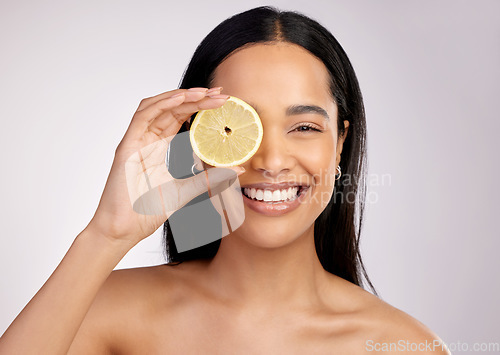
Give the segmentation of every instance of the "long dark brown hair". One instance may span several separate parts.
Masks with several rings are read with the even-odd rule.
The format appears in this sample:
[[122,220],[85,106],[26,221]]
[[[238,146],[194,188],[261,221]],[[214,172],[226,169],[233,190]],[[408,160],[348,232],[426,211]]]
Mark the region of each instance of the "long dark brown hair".
[[[338,135],[345,134],[344,120],[349,121],[348,133],[343,146],[340,164],[342,175],[336,182],[334,193],[327,206],[315,222],[314,231],[315,244],[318,257],[325,270],[357,285],[363,286],[363,277],[371,289],[376,294],[375,290],[367,275],[360,253],[359,243],[362,226],[366,189],[366,127],[363,100],[354,70],[344,50],[331,33],[316,21],[300,13],[289,11],[281,11],[273,7],[264,6],[252,9],[226,19],[208,34],[198,46],[184,74],[179,87],[185,89],[193,87],[212,87],[215,70],[221,62],[236,50],[244,46],[259,43],[288,42],[301,46],[321,60],[329,72],[331,94],[338,107]],[[169,263],[176,263],[193,259],[212,258],[217,253],[221,240],[178,254],[168,219],[164,225],[164,244],[166,256]],[[179,177],[191,175],[190,168],[193,162],[176,160],[175,154],[170,154],[169,171],[175,170],[185,172],[175,174]],[[180,133],[188,129],[187,125],[182,127]]]

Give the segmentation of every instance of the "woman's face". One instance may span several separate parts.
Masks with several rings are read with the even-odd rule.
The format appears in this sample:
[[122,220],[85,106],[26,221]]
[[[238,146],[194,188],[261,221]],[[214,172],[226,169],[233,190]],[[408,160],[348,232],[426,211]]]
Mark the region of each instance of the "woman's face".
[[345,135],[337,139],[337,107],[329,93],[327,69],[322,62],[300,46],[288,43],[271,44],[255,44],[236,51],[216,68],[213,86],[223,86],[222,93],[240,98],[254,107],[261,118],[264,130],[263,140],[256,154],[242,165],[247,171],[238,177],[244,194],[245,212],[245,222],[234,233],[253,244],[264,247],[276,247],[288,244],[313,228],[314,222],[326,206],[332,196],[334,179]]

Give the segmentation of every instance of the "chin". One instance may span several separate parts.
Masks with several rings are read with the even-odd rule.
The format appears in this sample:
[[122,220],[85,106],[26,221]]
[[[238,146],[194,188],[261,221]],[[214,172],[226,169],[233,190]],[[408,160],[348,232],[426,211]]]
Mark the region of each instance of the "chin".
[[287,219],[268,218],[251,218],[251,211],[246,214],[247,217],[242,225],[238,229],[233,232],[232,237],[242,239],[246,242],[256,247],[271,249],[284,247],[294,242],[306,233],[311,228],[315,221],[308,223],[300,223],[299,221],[295,221],[295,223]]

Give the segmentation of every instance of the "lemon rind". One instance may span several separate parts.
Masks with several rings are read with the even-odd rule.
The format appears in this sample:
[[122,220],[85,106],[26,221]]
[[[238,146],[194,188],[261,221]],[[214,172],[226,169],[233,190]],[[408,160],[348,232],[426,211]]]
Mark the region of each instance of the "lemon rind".
[[256,152],[260,146],[263,136],[263,130],[262,123],[259,116],[253,107],[244,101],[234,96],[230,96],[227,101],[231,101],[243,107],[247,110],[251,112],[253,116],[257,118],[256,120],[249,125],[253,124],[255,122],[257,126],[259,134],[258,134],[256,142],[252,150],[243,158],[239,160],[228,163],[218,163],[216,160],[208,158],[201,153],[194,139],[194,133],[195,129],[198,124],[199,120],[197,118],[203,115],[206,110],[200,110],[196,115],[193,121],[192,125],[190,129],[190,137],[191,145],[195,154],[204,162],[210,165],[217,167],[228,167],[240,165],[244,163],[250,159]]

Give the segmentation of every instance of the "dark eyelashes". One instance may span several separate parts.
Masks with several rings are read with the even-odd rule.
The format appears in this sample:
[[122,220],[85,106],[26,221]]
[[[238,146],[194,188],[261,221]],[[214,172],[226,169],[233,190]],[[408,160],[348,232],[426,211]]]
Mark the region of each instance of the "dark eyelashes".
[[322,130],[312,125],[308,124],[302,124],[300,125],[294,129],[293,130],[293,131],[302,132],[313,132],[311,131],[318,132],[323,132]]

